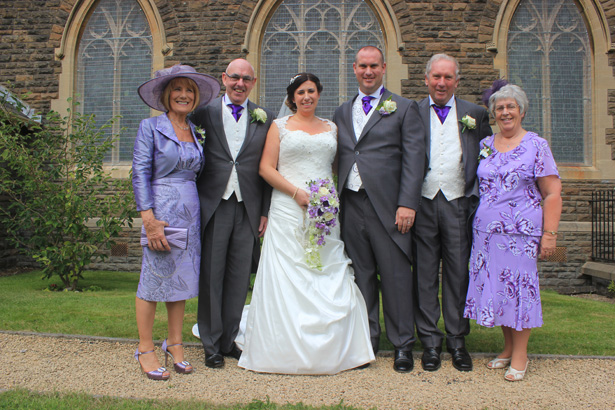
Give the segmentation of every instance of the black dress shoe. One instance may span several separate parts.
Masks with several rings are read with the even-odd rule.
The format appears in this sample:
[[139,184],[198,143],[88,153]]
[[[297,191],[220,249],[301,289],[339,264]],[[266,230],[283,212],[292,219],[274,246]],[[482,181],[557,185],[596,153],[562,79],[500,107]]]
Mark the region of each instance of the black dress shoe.
[[218,353],[210,355],[206,355],[206,358],[205,363],[207,367],[214,368],[220,368],[224,366],[224,357],[220,354]]
[[454,349],[448,349],[448,350],[452,357],[452,363],[455,368],[459,371],[472,371],[473,367],[472,360],[470,355],[465,347]]
[[412,351],[395,350],[394,363],[393,367],[395,371],[402,373],[406,373],[412,371],[414,366],[414,361]]
[[358,366],[355,368],[353,369],[359,370],[368,368],[370,365],[370,363],[365,363],[365,364]]
[[240,359],[242,352],[234,342],[232,349],[228,352],[222,352],[222,355],[226,357],[232,357],[238,360]]
[[423,370],[428,371],[437,371],[441,366],[441,360],[440,356],[441,352],[441,347],[432,347],[430,348],[425,348],[423,352],[422,361],[422,366]]

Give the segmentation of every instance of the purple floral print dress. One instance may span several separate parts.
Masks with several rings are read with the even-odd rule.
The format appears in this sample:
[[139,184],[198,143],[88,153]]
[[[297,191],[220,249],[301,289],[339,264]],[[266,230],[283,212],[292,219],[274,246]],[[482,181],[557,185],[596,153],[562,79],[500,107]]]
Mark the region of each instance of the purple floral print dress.
[[497,151],[494,146],[494,135],[481,140],[481,148],[488,146],[493,153],[479,162],[478,171],[480,202],[473,224],[473,242],[469,266],[470,278],[464,313],[464,317],[476,320],[479,325],[488,327],[505,326],[519,331],[526,328],[540,327],[543,323],[537,264],[542,227],[541,195],[537,185],[537,178],[552,175],[559,175],[547,141],[532,132],[527,132],[518,147],[503,153]]

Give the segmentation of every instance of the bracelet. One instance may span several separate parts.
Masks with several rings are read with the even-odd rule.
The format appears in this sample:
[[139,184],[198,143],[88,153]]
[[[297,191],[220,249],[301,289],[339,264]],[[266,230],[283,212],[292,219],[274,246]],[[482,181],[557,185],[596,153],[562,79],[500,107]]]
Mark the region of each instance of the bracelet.
[[299,187],[297,187],[296,190],[295,189],[293,196],[292,194],[292,199],[295,199],[297,193],[299,189]]
[[553,231],[543,230],[543,233],[547,233],[553,235],[553,236],[557,236],[558,232],[557,231]]

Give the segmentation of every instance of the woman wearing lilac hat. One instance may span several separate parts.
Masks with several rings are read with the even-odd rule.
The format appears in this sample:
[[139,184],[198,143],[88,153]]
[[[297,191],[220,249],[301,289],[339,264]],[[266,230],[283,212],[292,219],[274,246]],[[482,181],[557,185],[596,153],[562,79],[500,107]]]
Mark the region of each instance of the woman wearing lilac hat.
[[198,296],[198,285],[201,251],[200,236],[200,210],[195,181],[204,163],[202,144],[205,136],[197,131],[187,117],[194,109],[207,104],[219,94],[220,86],[216,79],[208,75],[197,73],[193,67],[178,64],[169,68],[157,71],[154,78],[141,85],[138,90],[140,97],[150,107],[163,113],[158,116],[143,120],[140,125],[135,143],[133,157],[133,186],[137,207],[143,222],[141,242],[143,249],[142,269],[136,297],[136,314],[139,337],[139,345],[135,353],[135,358],[149,379],[166,380],[171,374],[160,363],[155,353],[152,332],[157,302],[165,302],[168,314],[168,338],[163,342],[162,349],[165,355],[165,366],[169,355],[173,361],[174,370],[179,373],[192,373],[192,367],[183,357],[182,334],[185,300]]

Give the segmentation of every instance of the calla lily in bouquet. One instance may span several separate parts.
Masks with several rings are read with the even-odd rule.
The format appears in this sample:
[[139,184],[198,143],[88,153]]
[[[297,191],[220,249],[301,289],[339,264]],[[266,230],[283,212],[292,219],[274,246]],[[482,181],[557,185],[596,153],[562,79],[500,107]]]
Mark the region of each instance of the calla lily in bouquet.
[[306,238],[304,242],[306,261],[309,267],[322,270],[322,263],[319,251],[326,242],[324,237],[330,234],[332,228],[336,226],[339,209],[339,198],[333,182],[328,179],[319,179],[308,182],[308,187],[310,196],[310,200],[307,210],[307,223]]

